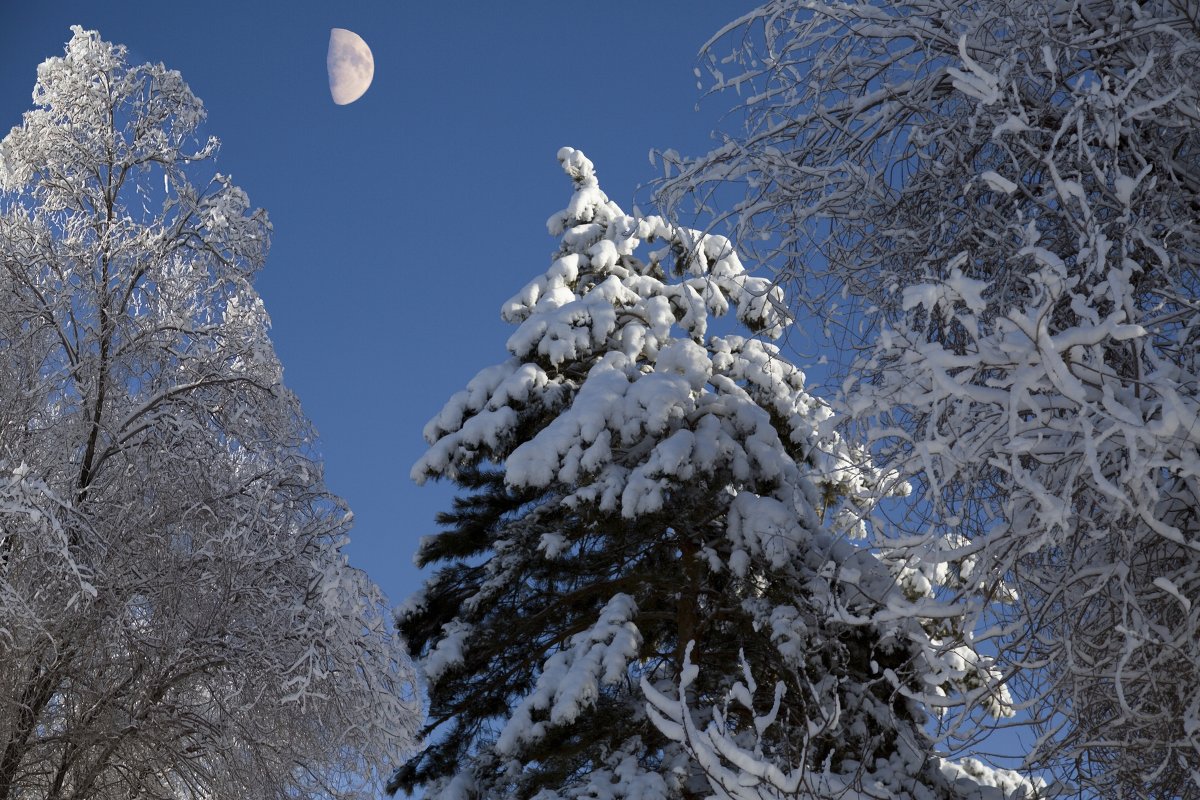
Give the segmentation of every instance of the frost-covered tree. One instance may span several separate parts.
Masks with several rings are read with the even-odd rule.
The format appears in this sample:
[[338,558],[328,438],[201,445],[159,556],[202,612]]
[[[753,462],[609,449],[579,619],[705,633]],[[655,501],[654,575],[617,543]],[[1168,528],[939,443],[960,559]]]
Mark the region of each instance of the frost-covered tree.
[[[709,320],[731,310],[748,330],[775,338],[789,322],[778,288],[747,274],[728,240],[668,224],[661,218],[627,216],[600,191],[591,161],[568,147],[557,156],[576,187],[570,203],[547,223],[562,240],[549,268],[503,305],[502,316],[517,327],[506,345],[512,357],[479,373],[424,429],[430,448],[413,469],[414,479],[453,478],[464,492],[439,520],[445,529],[422,542],[417,563],[439,569],[398,614],[398,623],[427,679],[430,709],[428,749],[396,773],[392,787],[447,800],[504,797],[589,800],[749,797],[755,783],[726,764],[766,763],[756,797],[975,798],[998,774],[944,763],[934,756],[923,733],[927,701],[992,685],[986,660],[961,647],[953,665],[909,612],[904,575],[826,526],[880,481],[827,428],[831,411],[804,390],[804,375],[771,344],[740,334],[710,335]],[[1031,787],[1015,776],[1002,776],[1012,791],[987,796],[1019,796]]]
[[271,225],[227,176],[206,173],[218,141],[194,142],[205,110],[178,74],[159,65],[128,65],[125,50],[77,27],[63,57],[48,59],[38,70],[33,109],[0,145],[0,800],[175,798],[373,798],[388,770],[412,744],[418,714],[409,663],[392,632],[379,590],[342,555],[350,513],[323,485],[309,424],[285,385],[267,333],[268,318],[251,284],[266,255]]
[[[1095,797],[1200,798],[1200,374],[1200,6],[1192,0],[813,2],[779,0],[746,15],[707,47],[717,88],[738,87],[749,127],[703,158],[676,162],[662,199],[677,211],[735,180],[748,191],[732,211],[742,239],[808,291],[808,299],[828,317],[835,299],[850,298],[842,325],[863,334],[845,399],[890,469],[919,488],[906,519],[877,520],[875,543],[940,585],[936,598],[948,608],[976,608],[962,632],[986,630],[1041,737],[1028,759]],[[970,737],[977,729],[961,718],[950,733]]]

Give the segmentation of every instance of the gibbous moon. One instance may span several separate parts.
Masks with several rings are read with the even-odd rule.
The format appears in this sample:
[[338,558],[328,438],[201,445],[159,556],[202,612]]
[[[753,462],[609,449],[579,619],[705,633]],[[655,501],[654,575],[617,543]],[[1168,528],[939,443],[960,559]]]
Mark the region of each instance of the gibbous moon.
[[354,102],[366,92],[372,82],[374,67],[371,50],[359,35],[346,29],[331,28],[327,56],[327,66],[330,90],[334,102],[339,105],[344,105]]

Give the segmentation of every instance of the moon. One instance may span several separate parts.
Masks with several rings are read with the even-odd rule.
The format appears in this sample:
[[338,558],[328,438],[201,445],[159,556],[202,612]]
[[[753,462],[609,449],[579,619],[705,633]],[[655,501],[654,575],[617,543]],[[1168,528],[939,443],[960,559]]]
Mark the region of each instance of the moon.
[[372,52],[363,39],[357,34],[349,30],[340,28],[331,28],[327,54],[327,66],[330,90],[334,102],[339,105],[346,105],[355,101],[367,91],[373,79],[374,65]]

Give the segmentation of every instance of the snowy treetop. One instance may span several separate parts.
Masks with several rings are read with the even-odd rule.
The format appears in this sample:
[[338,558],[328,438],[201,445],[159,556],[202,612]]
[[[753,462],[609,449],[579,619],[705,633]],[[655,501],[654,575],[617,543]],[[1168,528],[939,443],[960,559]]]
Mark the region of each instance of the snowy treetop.
[[[631,519],[663,508],[674,482],[723,478],[741,486],[766,485],[796,522],[786,529],[791,550],[814,523],[815,490],[808,478],[817,462],[847,482],[855,481],[855,470],[834,470],[834,462],[849,464],[833,438],[819,446],[830,409],[804,390],[804,373],[781,357],[776,345],[744,335],[706,336],[709,319],[734,309],[739,322],[763,335],[777,338],[791,321],[780,289],[764,278],[749,275],[728,239],[681,227],[656,216],[628,216],[600,190],[593,164],[578,149],[562,148],[557,157],[575,187],[570,204],[547,222],[562,241],[549,268],[502,305],[502,317],[518,327],[508,341],[510,360],[480,371],[424,429],[430,449],[413,468],[413,479],[454,475],[458,469],[485,461],[505,465],[507,483],[525,488],[569,487],[560,501],[570,506],[586,505]],[[751,545],[768,540],[778,549],[777,526],[767,522],[770,534],[757,535],[748,530],[737,538]],[[516,433],[534,423],[540,428],[530,440],[519,443]]]
[[[804,392],[804,373],[780,358],[775,345],[738,335],[706,338],[709,319],[735,309],[738,320],[763,335],[777,338],[790,321],[780,289],[766,279],[749,275],[728,239],[673,225],[658,216],[628,216],[601,191],[592,162],[578,150],[563,147],[557,157],[575,187],[569,205],[548,220],[549,231],[562,237],[551,266],[502,305],[502,317],[518,327],[507,343],[512,359],[481,371],[424,429],[431,448],[412,470],[417,481],[484,459],[505,464],[512,485],[583,484],[568,501],[592,503],[631,516],[661,507],[664,480],[728,470],[739,481],[755,474],[777,479],[796,468],[793,458],[812,449],[818,423],[829,415],[824,405]],[[556,415],[532,441],[511,449],[514,429],[535,413]],[[780,448],[772,415],[787,421],[788,445]],[[615,462],[635,448],[643,449],[636,466],[616,467]],[[635,255],[643,245],[661,244],[641,259]]]

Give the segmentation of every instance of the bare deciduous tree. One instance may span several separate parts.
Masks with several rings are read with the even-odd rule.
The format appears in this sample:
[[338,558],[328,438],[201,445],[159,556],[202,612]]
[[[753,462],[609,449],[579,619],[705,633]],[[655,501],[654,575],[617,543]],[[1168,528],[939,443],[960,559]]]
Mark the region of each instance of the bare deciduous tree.
[[64,57],[48,59],[38,70],[34,108],[0,144],[0,578],[0,799],[374,797],[382,773],[412,746],[417,713],[409,664],[393,634],[379,590],[341,554],[351,515],[324,487],[309,425],[287,388],[267,334],[269,321],[251,282],[267,253],[271,224],[225,175],[192,183],[217,151],[216,139],[194,144],[205,110],[178,74],[159,65],[129,66],[124,49],[76,27]]
[[[776,1],[741,18],[707,47],[717,88],[738,88],[749,127],[706,156],[673,164],[661,196],[678,213],[739,183],[746,191],[731,213],[743,243],[782,271],[816,312],[858,333],[846,400],[888,465],[920,487],[905,519],[875,519],[876,544],[927,573],[945,604],[979,609],[961,636],[988,634],[1041,737],[1028,760],[1084,792],[1106,797],[1200,798],[1200,421],[1200,83],[1200,6],[1190,0],[1127,0],[850,3]],[[977,734],[968,709],[948,723],[948,740]]]

